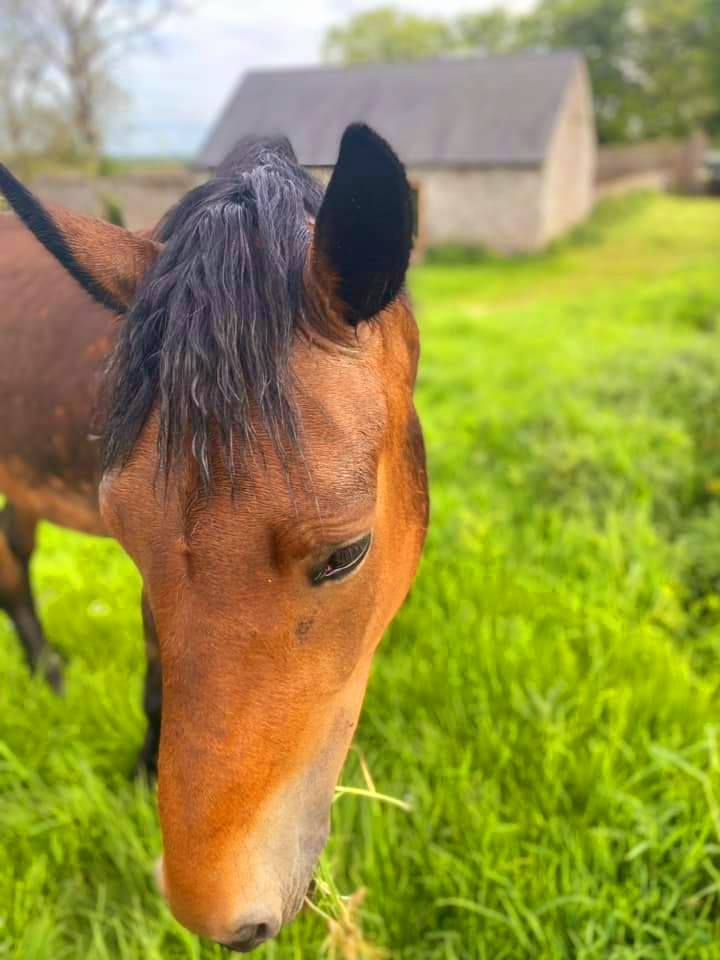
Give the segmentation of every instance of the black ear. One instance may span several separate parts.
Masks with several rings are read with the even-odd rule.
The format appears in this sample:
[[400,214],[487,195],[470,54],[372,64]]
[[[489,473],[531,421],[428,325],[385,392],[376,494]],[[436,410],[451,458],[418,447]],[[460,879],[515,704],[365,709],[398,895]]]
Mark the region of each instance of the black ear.
[[44,205],[0,163],[0,190],[14,211],[37,238],[83,288],[102,305],[119,313],[124,311],[132,300],[138,285],[161,251],[162,246],[152,240],[101,220],[81,215],[60,207]]
[[412,209],[411,194],[403,166],[389,145],[368,126],[353,123],[344,133],[337,162],[316,221],[314,247],[320,269],[328,271],[335,286],[335,293],[345,311],[349,322],[355,324],[376,315],[397,296],[405,279],[412,246]]

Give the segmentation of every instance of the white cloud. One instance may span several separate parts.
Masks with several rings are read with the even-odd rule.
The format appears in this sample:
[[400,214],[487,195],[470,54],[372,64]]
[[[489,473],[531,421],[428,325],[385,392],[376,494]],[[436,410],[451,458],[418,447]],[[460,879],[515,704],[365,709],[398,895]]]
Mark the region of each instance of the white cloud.
[[[245,71],[252,68],[317,62],[323,35],[329,26],[360,10],[378,5],[380,0],[203,0],[186,16],[176,16],[166,23],[153,49],[136,54],[125,63],[118,79],[130,96],[128,110],[114,118],[110,126],[109,148],[117,154],[176,154],[190,156],[195,153],[223,105]],[[401,0],[400,6],[426,14],[451,14],[480,7],[478,0]],[[507,0],[503,5],[509,8],[525,7],[530,0]]]

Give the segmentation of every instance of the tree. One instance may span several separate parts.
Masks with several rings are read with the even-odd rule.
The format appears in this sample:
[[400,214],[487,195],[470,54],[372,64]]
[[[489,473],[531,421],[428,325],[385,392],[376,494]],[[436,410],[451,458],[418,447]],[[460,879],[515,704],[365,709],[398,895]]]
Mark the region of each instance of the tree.
[[720,99],[720,88],[713,74],[719,55],[717,46],[720,23],[720,4],[715,0],[712,5],[705,0],[638,0],[636,12],[636,31],[637,41],[636,60],[642,92],[641,111],[644,129],[652,135],[684,135],[706,124],[717,110]]
[[0,19],[0,140],[14,158],[22,158],[36,152],[44,152],[51,132],[46,123],[47,119],[40,93],[45,66],[38,50],[27,44],[24,38],[18,34],[12,19],[3,15]]
[[[147,41],[161,21],[179,7],[174,0],[0,0],[1,31],[24,51],[25,72],[33,63],[36,87],[42,80],[42,92],[39,96],[45,113],[49,110],[64,122],[74,149],[80,157],[96,163],[101,153],[106,118],[122,94],[115,78],[117,63],[121,57]],[[14,52],[6,43],[4,59],[7,92],[13,104],[23,97],[17,92],[27,87],[27,80],[22,80]]]
[[705,27],[706,42],[709,52],[709,69],[710,81],[714,90],[719,93],[717,94],[710,119],[709,124],[716,134],[720,135],[720,0],[706,0],[702,14]]
[[718,56],[717,47],[711,40],[711,22],[717,24],[720,0],[541,0],[525,24],[526,42],[547,49],[567,48],[580,50],[585,54],[591,74],[599,133],[602,141],[619,141],[668,135],[683,136],[708,123],[720,99],[720,91],[712,78],[712,58]]
[[543,49],[574,49],[584,52],[591,76],[595,102],[596,116],[600,139],[605,141],[622,140],[633,135],[633,118],[637,112],[635,102],[639,92],[639,77],[634,67],[633,0],[541,0],[524,22],[524,40],[527,45]]
[[441,18],[429,18],[402,12],[389,5],[360,13],[350,19],[346,25],[331,28],[326,37],[323,47],[323,54],[326,60],[349,65],[366,62],[413,60],[441,55],[456,45],[456,39],[449,23]]
[[483,12],[460,15],[453,25],[457,46],[469,50],[473,49],[490,53],[507,53],[517,49],[521,42],[521,20],[501,7],[496,7]]

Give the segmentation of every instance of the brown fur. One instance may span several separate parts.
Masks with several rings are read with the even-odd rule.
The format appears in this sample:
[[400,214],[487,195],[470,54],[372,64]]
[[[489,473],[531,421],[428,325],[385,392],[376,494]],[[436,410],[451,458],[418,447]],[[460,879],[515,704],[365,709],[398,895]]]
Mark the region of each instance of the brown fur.
[[87,532],[105,533],[98,509],[99,452],[90,437],[99,430],[95,414],[105,350],[113,334],[113,315],[92,301],[13,215],[0,213],[0,410],[3,418],[0,433],[0,490],[19,506],[40,517]]

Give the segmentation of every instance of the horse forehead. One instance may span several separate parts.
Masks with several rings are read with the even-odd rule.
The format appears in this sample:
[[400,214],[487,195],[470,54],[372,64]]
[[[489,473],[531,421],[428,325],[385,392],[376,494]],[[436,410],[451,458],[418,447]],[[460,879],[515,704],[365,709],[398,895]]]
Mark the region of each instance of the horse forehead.
[[[304,517],[341,515],[369,509],[374,501],[377,483],[377,469],[387,432],[387,404],[380,372],[359,355],[331,353],[319,348],[310,348],[301,361],[294,363],[293,401],[298,413],[299,436],[297,444],[289,445],[285,467],[281,466],[269,438],[264,435],[257,455],[243,456],[243,451],[238,449],[238,462],[243,464],[238,479],[238,496],[231,499],[234,515],[243,514],[259,524],[286,514],[293,520]],[[262,423],[257,420],[257,434],[262,435]]]
[[385,373],[382,356],[376,343],[346,348],[333,347],[329,349],[311,344],[297,344],[293,351],[294,399],[300,414],[305,433],[310,441],[341,443],[345,446],[357,446],[357,440],[374,435],[379,438],[386,424],[387,402]]

